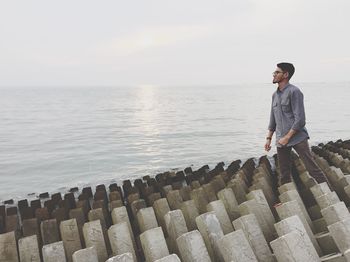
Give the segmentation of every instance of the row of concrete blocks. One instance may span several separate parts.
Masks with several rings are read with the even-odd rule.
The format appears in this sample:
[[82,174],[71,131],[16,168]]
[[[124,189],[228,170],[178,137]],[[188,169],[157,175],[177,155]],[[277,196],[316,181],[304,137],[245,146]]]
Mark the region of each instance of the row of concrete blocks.
[[350,173],[350,150],[346,149],[343,149],[345,152],[342,154],[335,152],[332,151],[325,146],[326,147],[320,148],[322,147],[313,147],[313,151],[321,157],[325,158],[330,164],[336,167],[341,169],[343,173]]
[[[337,165],[335,164],[330,166],[328,162],[322,157],[316,155],[315,157],[316,161],[323,171],[327,178],[330,184],[338,196],[339,196],[340,200],[344,201],[347,206],[350,206],[350,174],[344,173],[341,168]],[[332,162],[333,163],[336,161]],[[349,167],[350,169],[350,164]]]
[[[268,221],[273,221],[273,219],[271,215],[266,216],[268,213],[267,202],[261,190],[258,190],[250,192],[250,196],[248,193],[248,198],[251,196],[253,199],[246,201],[239,206],[240,211],[243,215],[245,212],[252,213],[257,216],[258,223],[252,221],[247,224],[254,225],[260,224],[262,227],[266,229],[266,225]],[[230,222],[226,223],[224,217],[228,218],[228,215],[224,216],[226,211],[223,204],[218,201],[214,201],[208,205],[208,209],[213,208],[215,211],[215,217],[219,218],[212,232],[205,227],[201,226],[200,220],[201,216],[197,216],[195,220],[198,227],[203,235],[207,234],[205,232],[209,234],[213,234],[221,229],[225,228],[229,231],[225,234],[230,234],[233,229],[229,226]],[[152,247],[152,243],[156,242],[154,237],[150,237],[152,240],[150,244],[146,240],[146,244],[142,241],[143,237],[141,236],[144,234],[146,236],[151,233],[145,233],[153,229],[146,229],[158,225],[154,222],[156,221],[155,215],[152,208],[143,208],[138,213],[139,221],[142,226],[144,233],[142,233],[140,238],[145,254],[150,250],[153,252],[154,249],[158,250],[158,248]],[[296,213],[301,213],[300,208],[297,201],[290,201],[278,208],[279,214],[281,217],[286,216],[293,214],[293,210]],[[173,221],[173,223],[177,223],[182,220],[182,228],[186,228],[185,224],[184,219],[180,219],[183,212],[178,212],[181,210],[176,211],[171,211],[165,216],[165,220],[168,221],[167,226],[167,230],[169,235],[174,231],[168,226],[172,224],[169,221]],[[204,220],[207,221],[207,225],[215,225],[216,219],[212,216],[208,215],[211,213],[209,213],[202,215]],[[123,215],[121,215],[123,212],[118,212],[115,210],[114,214],[114,219],[120,216],[126,218],[127,216],[126,210]],[[266,240],[269,236],[271,237],[270,233],[267,229],[263,235]],[[209,245],[212,241],[208,240],[207,249],[209,253],[213,254]],[[283,215],[286,207],[288,212]],[[217,255],[212,258],[213,262],[218,255]],[[103,242],[103,238],[100,238],[101,242]],[[69,225],[70,230],[72,227],[72,225]],[[164,198],[162,202],[166,203]],[[171,239],[175,239],[174,235]],[[267,219],[268,216],[272,219]],[[229,221],[229,219],[226,219],[226,222]],[[21,249],[26,250],[25,247]],[[149,259],[148,259],[148,261],[154,261]],[[241,261],[247,261],[245,260],[238,260]],[[125,224],[123,228],[126,228]],[[224,232],[222,229],[222,235]],[[83,254],[85,252],[79,252]],[[290,189],[286,192],[291,191]],[[97,242],[96,240],[92,242]],[[219,254],[221,252],[216,252]],[[103,261],[102,259],[98,261]],[[287,188],[286,186],[283,188]],[[172,246],[171,244],[168,245]],[[259,200],[259,202],[256,201]],[[173,217],[173,219],[170,218]],[[206,237],[203,238],[206,239]],[[61,232],[62,234],[62,229]],[[281,260],[284,261],[286,260]],[[129,228],[130,231],[130,227]]]
[[338,141],[334,143],[335,142],[329,142],[325,145],[324,146],[320,145],[321,147],[331,151],[335,153],[341,154],[340,155],[344,158],[350,158],[350,140],[346,142],[348,143],[342,142],[338,142]]
[[[261,209],[261,207],[259,208],[255,208],[255,211],[258,215],[259,218],[260,216],[260,224],[264,225],[264,223],[260,215],[259,217],[259,212],[257,212],[257,209]],[[268,205],[265,201],[262,201],[261,203],[264,202],[265,207],[269,206]],[[263,197],[264,195],[263,193],[261,197],[260,196],[260,201],[261,199],[265,198]],[[249,206],[247,207],[252,206],[252,204],[248,205],[250,204],[246,204]],[[222,216],[223,215],[219,216],[220,218],[221,216],[221,219],[218,220],[222,220]],[[249,208],[254,210],[254,208],[250,207],[252,208]],[[224,227],[220,225],[222,228],[226,228]],[[246,201],[244,202],[248,202],[250,201]],[[152,219],[153,221],[156,219]],[[141,215],[140,215],[141,217],[143,216]],[[268,233],[267,230],[266,232]],[[265,237],[267,238],[266,235]],[[257,192],[259,192],[258,190]],[[260,194],[261,195],[261,191]],[[141,213],[143,213],[142,211]]]
[[[203,191],[203,188],[198,188],[198,194],[194,193],[194,196],[199,196],[197,197],[196,198],[197,202],[201,204],[203,207],[203,203],[209,201],[207,197],[203,194],[207,193],[210,195],[215,195],[215,192],[212,191],[211,188],[212,185],[215,187],[216,184],[220,187],[218,188],[226,186],[222,179],[214,179],[213,184],[212,184],[203,186],[207,189]],[[47,229],[54,229],[56,226],[56,221],[52,220],[45,220],[41,222],[41,238],[42,236],[43,243],[47,242],[48,238],[52,237],[48,231],[47,233]],[[168,199],[170,204],[174,209],[178,203],[179,204],[183,199],[180,200],[178,196],[179,196],[179,191],[173,191],[171,190],[171,186],[167,185],[169,186],[164,187],[165,192],[170,191],[168,195],[169,195]],[[137,209],[144,207],[144,203],[142,203],[142,200],[137,201],[133,201],[134,195],[133,196],[129,196],[127,201],[132,202],[133,200],[132,210],[132,213],[135,217],[135,213],[139,210]],[[89,213],[89,218],[91,221],[90,217],[90,213],[95,213],[91,215],[93,216],[91,217],[100,218],[102,226],[104,223],[105,225],[103,216],[101,210],[91,210]],[[35,229],[35,225],[36,223],[35,219],[28,219],[23,222],[27,222],[26,225],[30,224],[29,228],[30,227],[34,228],[34,231],[32,228],[33,233],[37,233]],[[183,196],[189,193],[189,187],[187,187],[182,190],[181,195]],[[192,186],[195,187],[202,187],[199,183],[195,181]],[[205,202],[201,201],[201,197],[205,196],[203,199],[204,201]],[[15,224],[19,223],[18,222],[17,218],[14,224]],[[57,233],[55,238],[54,236],[53,239],[57,239],[59,236],[57,238]],[[136,196],[135,199],[139,199],[139,196]],[[17,238],[18,236],[17,231],[15,235]],[[81,242],[84,242],[84,239],[81,239]],[[55,235],[53,231],[51,235]],[[164,203],[164,199],[167,203],[167,200],[163,198]],[[171,201],[172,198],[175,201]],[[185,203],[185,207],[188,206]],[[191,205],[189,205],[189,208],[191,208]],[[126,214],[128,213],[124,212],[122,212]],[[18,225],[14,227],[17,228]],[[206,212],[206,209],[205,211],[202,212]],[[162,206],[162,204],[159,205]],[[70,210],[73,211],[75,210]],[[29,234],[31,233],[30,231]],[[47,234],[44,233],[46,232]]]

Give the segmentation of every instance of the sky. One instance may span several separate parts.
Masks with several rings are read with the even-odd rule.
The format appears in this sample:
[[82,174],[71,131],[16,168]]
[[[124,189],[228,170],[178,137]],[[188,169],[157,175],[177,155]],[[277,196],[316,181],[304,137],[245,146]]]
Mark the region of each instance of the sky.
[[64,86],[127,85],[201,85],[251,83],[270,83],[276,63],[286,61],[294,63],[296,70],[293,80],[297,82],[334,82],[349,81],[350,63],[349,0],[211,0],[146,0],[142,1],[108,0],[99,1],[85,0],[62,0],[58,1],[36,0],[0,0],[0,86]]

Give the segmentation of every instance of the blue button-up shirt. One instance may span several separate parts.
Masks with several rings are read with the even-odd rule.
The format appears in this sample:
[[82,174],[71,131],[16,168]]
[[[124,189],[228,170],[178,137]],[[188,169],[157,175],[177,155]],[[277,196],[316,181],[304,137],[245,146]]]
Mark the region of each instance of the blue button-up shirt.
[[273,92],[269,126],[268,129],[276,132],[276,145],[279,147],[283,146],[278,143],[279,139],[283,137],[292,129],[298,132],[289,140],[288,146],[292,146],[297,144],[309,138],[308,132],[305,127],[305,112],[303,99],[303,95],[299,88],[291,84],[289,84],[280,91],[278,87],[274,94]]

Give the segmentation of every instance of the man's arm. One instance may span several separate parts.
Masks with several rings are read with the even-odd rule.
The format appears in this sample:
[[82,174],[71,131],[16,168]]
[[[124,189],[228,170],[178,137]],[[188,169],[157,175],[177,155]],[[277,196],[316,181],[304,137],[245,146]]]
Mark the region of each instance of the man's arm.
[[271,147],[272,135],[273,137],[274,131],[270,130],[269,129],[266,139],[265,148],[264,146],[265,150],[266,151],[270,151]]
[[268,129],[269,130],[266,138],[265,147],[265,151],[270,151],[271,147],[271,143],[272,137],[274,133],[276,127],[276,123],[273,111],[273,97],[272,100],[270,115],[270,119]]

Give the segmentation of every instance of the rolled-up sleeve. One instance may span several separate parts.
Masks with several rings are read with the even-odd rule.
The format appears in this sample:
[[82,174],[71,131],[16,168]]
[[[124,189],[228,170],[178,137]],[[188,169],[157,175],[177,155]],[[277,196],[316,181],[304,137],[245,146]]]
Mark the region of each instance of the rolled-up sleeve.
[[271,108],[270,115],[270,119],[268,127],[268,130],[273,131],[275,131],[276,127],[276,123],[274,114],[273,109],[273,97],[272,99]]
[[302,93],[298,88],[291,93],[291,105],[294,118],[294,122],[291,129],[298,131],[304,127],[305,125],[305,111],[304,106],[303,95]]

